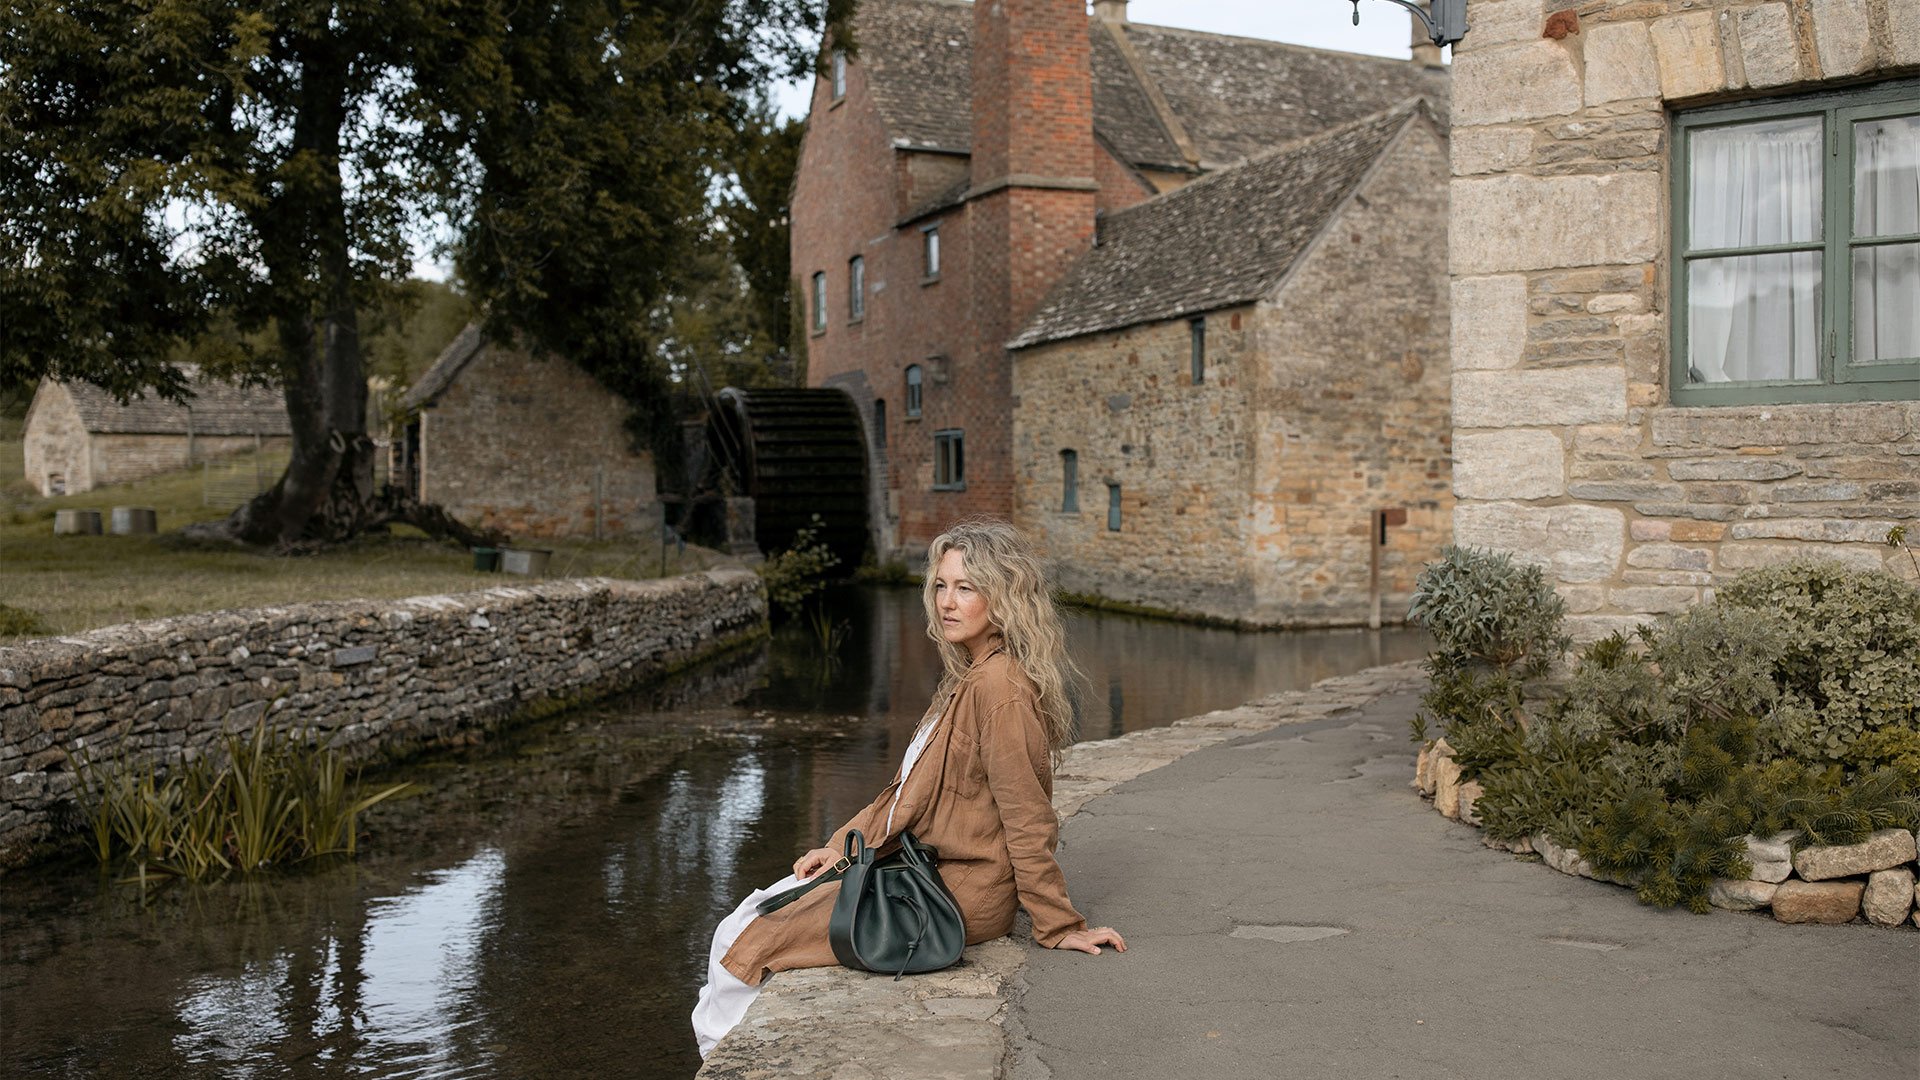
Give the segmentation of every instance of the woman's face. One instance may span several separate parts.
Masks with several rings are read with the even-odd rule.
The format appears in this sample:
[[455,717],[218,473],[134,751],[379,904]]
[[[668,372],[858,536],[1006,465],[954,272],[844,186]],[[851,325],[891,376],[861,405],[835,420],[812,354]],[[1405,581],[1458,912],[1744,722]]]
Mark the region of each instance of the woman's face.
[[934,601],[943,639],[965,648],[971,656],[992,632],[987,599],[965,576],[962,552],[951,549],[943,555],[935,570]]

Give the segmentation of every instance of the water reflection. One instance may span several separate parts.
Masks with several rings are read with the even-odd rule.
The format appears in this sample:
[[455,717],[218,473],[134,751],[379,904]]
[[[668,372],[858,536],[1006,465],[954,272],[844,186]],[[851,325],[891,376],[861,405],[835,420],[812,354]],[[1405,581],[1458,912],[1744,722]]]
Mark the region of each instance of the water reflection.
[[[0,1073],[27,1076],[204,1077],[361,1076],[690,1076],[698,1064],[685,1020],[704,969],[707,930],[748,890],[784,876],[796,853],[819,842],[885,785],[938,680],[938,656],[923,632],[917,592],[862,590],[834,598],[851,631],[836,666],[819,658],[804,627],[787,627],[768,650],[737,656],[618,701],[498,735],[485,746],[400,769],[423,793],[377,811],[365,853],[352,867],[174,894],[144,911],[82,869],[0,877]],[[1418,653],[1422,639],[1403,633],[1246,634],[1120,617],[1074,615],[1070,643],[1089,680],[1079,714],[1084,737],[1105,738]]]

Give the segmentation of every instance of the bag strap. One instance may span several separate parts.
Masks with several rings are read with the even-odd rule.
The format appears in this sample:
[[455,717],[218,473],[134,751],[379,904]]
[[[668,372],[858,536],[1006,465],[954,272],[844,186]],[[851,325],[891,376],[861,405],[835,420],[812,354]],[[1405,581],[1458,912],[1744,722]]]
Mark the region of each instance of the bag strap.
[[866,853],[865,838],[859,830],[851,830],[845,845],[845,853],[833,866],[803,884],[766,898],[756,904],[758,915],[767,915],[797,900],[821,885],[843,878],[848,869]]

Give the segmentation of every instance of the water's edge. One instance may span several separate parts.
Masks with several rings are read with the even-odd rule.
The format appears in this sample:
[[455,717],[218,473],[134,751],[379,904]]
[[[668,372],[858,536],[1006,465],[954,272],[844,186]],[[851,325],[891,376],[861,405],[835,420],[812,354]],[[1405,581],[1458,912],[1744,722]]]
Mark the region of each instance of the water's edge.
[[[959,964],[945,971],[900,981],[838,967],[783,972],[771,978],[745,1017],[704,1062],[696,1080],[741,1080],[746,1077],[830,1078],[852,1064],[885,1062],[889,1074],[950,1076],[994,1080],[1005,1075],[1016,1043],[1014,1006],[1029,946],[1024,915],[1011,935],[967,949]],[[1283,725],[1315,721],[1354,711],[1381,697],[1414,689],[1425,682],[1417,661],[1408,661],[1321,680],[1305,690],[1282,692],[1241,705],[1070,748],[1056,775],[1053,804],[1064,825],[1087,804],[1124,783],[1200,749]]]

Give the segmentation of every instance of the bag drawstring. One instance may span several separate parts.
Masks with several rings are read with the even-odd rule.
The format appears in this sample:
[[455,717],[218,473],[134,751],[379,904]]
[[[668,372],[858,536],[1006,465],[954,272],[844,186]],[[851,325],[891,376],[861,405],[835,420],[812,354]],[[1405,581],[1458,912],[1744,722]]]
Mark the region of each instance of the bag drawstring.
[[894,977],[895,982],[901,981],[907,970],[911,965],[911,957],[924,937],[928,924],[925,912],[917,898],[909,894],[902,894],[896,898],[907,904],[915,913],[919,920],[919,930],[909,944],[901,967]]

